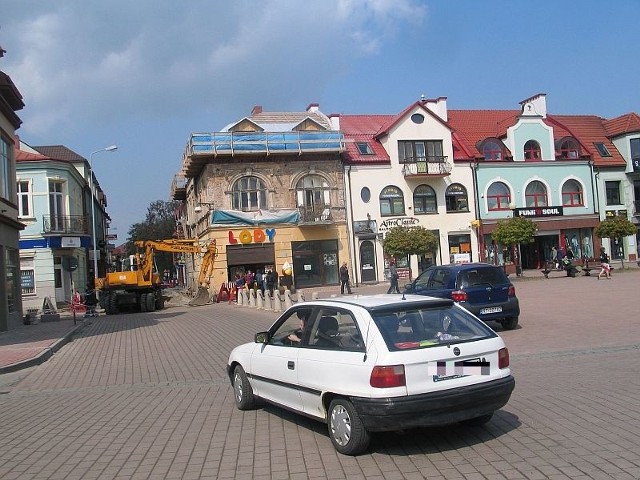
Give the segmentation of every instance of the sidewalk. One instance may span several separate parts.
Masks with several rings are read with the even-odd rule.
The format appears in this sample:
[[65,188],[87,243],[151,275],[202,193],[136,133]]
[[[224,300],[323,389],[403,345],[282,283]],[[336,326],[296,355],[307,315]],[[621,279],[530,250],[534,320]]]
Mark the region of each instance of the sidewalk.
[[[24,325],[7,332],[0,332],[0,375],[37,365],[49,359],[54,353],[71,340],[74,333],[84,327],[85,321],[82,315],[78,315],[75,324],[72,316],[64,313],[59,321],[40,323],[33,325]],[[88,317],[87,321],[93,320]]]

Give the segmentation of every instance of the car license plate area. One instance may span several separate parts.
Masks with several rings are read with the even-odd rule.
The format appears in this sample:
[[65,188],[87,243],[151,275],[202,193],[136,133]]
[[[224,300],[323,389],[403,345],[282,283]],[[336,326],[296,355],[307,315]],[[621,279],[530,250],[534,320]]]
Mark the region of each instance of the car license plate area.
[[502,307],[500,306],[496,306],[498,307],[489,307],[481,309],[479,313],[482,315],[486,314],[495,313],[501,313],[502,311]]
[[428,366],[428,372],[431,376],[433,382],[438,382],[460,378],[472,375],[490,375],[490,362],[483,358],[473,358],[473,359],[430,362]]

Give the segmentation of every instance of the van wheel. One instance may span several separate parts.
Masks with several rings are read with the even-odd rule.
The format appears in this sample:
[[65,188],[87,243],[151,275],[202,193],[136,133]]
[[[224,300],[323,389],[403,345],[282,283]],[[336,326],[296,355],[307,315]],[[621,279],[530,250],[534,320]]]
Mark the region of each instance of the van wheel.
[[512,316],[514,317],[509,317],[501,320],[501,324],[504,329],[507,330],[512,330],[516,328],[518,324],[518,317],[516,316]]
[[255,408],[256,404],[255,396],[254,396],[252,388],[246,375],[242,367],[239,365],[234,368],[233,381],[234,397],[236,405],[239,410],[249,410]]
[[328,432],[335,449],[340,453],[346,455],[357,455],[364,452],[368,447],[370,442],[371,436],[364,426],[351,402],[342,398],[336,398],[331,402],[328,412]]

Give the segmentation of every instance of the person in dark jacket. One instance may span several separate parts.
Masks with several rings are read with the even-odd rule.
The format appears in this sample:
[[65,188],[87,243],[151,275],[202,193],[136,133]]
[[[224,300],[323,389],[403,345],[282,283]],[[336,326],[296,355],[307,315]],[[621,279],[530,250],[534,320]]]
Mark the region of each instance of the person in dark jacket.
[[399,288],[398,279],[399,278],[396,266],[393,260],[390,264],[389,274],[390,282],[390,286],[387,292],[388,294],[393,293],[401,293]]
[[347,262],[343,262],[343,263],[339,270],[340,279],[341,287],[341,294],[344,294],[345,288],[346,287],[348,294],[352,294],[349,279],[350,281],[349,273],[347,265]]

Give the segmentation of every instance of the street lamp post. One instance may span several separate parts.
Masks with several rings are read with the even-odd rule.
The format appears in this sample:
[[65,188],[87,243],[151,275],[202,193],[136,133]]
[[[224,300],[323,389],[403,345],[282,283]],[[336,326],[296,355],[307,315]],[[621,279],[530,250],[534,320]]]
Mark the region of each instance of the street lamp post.
[[92,165],[93,156],[98,153],[103,152],[112,152],[118,149],[117,145],[111,145],[111,146],[91,152],[89,161],[90,167],[91,204],[92,226],[93,263],[94,269],[94,290],[96,286],[96,280],[98,277],[97,246],[96,224],[95,207],[95,190],[93,166]]

